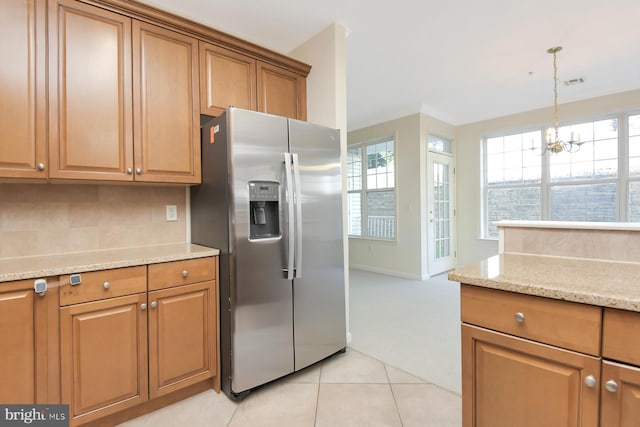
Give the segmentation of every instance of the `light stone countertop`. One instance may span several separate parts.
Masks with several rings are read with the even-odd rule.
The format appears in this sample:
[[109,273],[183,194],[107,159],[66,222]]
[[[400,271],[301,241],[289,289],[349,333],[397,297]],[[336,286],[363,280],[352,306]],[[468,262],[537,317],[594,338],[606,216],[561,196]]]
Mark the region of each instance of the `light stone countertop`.
[[469,266],[456,269],[448,274],[450,280],[473,285],[531,295],[640,312],[640,263],[606,261],[582,258],[569,258],[511,253],[504,253]]
[[116,268],[142,265],[219,255],[219,250],[193,244],[182,243],[106,250],[49,255],[29,257],[9,258],[0,259],[0,282],[28,279],[42,278],[46,277]]

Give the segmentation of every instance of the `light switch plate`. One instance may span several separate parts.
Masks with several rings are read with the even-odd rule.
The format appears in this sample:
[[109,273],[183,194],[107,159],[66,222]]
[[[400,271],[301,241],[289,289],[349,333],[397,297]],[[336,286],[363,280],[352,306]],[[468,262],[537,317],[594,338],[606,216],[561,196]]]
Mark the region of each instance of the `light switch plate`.
[[177,206],[175,205],[166,205],[166,221],[177,221]]

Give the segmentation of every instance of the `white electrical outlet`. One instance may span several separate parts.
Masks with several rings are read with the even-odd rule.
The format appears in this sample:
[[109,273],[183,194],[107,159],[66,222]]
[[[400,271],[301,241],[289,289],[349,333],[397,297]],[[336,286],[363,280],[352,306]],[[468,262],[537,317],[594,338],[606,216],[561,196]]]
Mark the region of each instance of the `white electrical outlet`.
[[166,205],[166,221],[177,221],[177,206],[175,205]]

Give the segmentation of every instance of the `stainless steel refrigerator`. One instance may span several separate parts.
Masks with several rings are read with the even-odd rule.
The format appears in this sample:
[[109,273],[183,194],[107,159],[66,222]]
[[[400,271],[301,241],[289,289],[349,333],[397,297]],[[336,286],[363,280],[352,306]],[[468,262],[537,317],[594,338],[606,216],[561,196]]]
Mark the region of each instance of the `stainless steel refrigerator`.
[[195,243],[220,249],[220,270],[221,384],[226,394],[235,399],[244,395],[251,389],[299,370],[345,349],[346,343],[341,171],[339,131],[301,121],[235,108],[230,108],[217,118],[202,118],[202,184],[191,188],[191,241]]

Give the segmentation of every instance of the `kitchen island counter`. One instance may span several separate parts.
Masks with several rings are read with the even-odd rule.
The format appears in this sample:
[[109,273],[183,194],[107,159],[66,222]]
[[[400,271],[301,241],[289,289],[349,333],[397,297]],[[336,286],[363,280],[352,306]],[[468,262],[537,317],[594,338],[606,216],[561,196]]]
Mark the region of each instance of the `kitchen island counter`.
[[39,278],[61,275],[149,264],[206,257],[219,255],[219,250],[189,243],[178,243],[139,247],[69,253],[29,257],[9,258],[0,259],[0,282]]
[[503,253],[466,267],[459,268],[449,273],[448,279],[466,284],[507,291],[562,300],[640,312],[640,263],[608,261],[583,258],[574,258],[514,253]]

